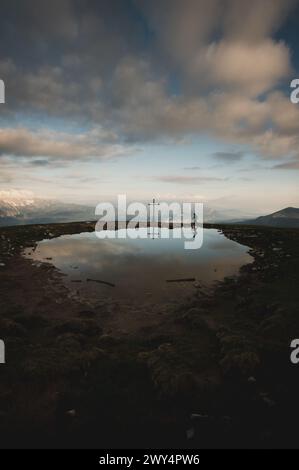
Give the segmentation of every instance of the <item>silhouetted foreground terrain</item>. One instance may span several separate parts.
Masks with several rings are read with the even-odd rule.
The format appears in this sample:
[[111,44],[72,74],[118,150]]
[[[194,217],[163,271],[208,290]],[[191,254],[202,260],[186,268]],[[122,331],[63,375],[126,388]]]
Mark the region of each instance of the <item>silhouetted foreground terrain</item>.
[[299,231],[245,226],[212,226],[222,230],[226,236],[250,247],[255,262],[243,267],[239,277],[225,279],[211,291],[199,287],[196,296],[175,307],[164,308],[152,314],[139,309],[125,333],[119,321],[123,311],[112,315],[110,305],[103,302],[90,306],[68,291],[61,281],[61,274],[50,264],[36,265],[21,256],[22,250],[45,238],[94,230],[94,224],[79,223],[5,228],[0,230],[1,261],[0,274],[0,338],[5,341],[7,365],[0,365],[0,447],[148,447],[188,447],[192,448],[219,447],[299,447],[297,428],[299,420],[299,367],[290,363],[290,341],[299,336],[298,290],[299,272]]

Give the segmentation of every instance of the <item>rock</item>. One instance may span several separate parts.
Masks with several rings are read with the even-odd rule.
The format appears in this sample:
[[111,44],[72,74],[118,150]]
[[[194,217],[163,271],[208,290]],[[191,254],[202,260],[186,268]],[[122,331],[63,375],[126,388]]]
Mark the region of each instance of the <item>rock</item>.
[[247,379],[248,383],[252,384],[256,383],[256,381],[255,377],[251,376]]
[[186,431],[186,436],[188,440],[192,439],[193,438],[195,434],[195,429],[193,428],[191,428]]
[[267,393],[261,393],[260,395],[263,401],[267,406],[271,408],[275,406],[276,404],[276,402],[270,398],[269,397]]
[[195,288],[201,288],[202,286],[202,285],[199,281],[195,281],[193,285],[194,285]]
[[274,401],[267,397],[264,397],[263,401],[270,407],[274,407],[276,405],[275,401]]
[[107,334],[103,334],[99,339],[99,344],[102,346],[112,346],[118,343],[118,339],[112,336]]
[[143,363],[147,362],[150,356],[150,353],[146,351],[142,351],[144,352],[139,352],[137,356],[138,363],[139,362]]

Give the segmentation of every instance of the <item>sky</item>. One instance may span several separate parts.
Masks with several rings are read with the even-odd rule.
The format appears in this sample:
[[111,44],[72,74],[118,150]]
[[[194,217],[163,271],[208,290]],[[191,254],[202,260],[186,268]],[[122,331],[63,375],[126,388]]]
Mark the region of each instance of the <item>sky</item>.
[[82,0],[0,0],[0,77],[5,83],[5,104],[0,104],[0,196],[9,192],[84,204],[93,204],[114,199],[117,194],[126,194],[129,200],[144,201],[155,197],[162,200],[198,201],[214,207],[239,210],[244,213],[268,213],[289,206],[299,206],[298,176],[299,172],[299,106],[290,101],[290,82],[299,76],[299,52],[298,35],[299,5],[295,0]]

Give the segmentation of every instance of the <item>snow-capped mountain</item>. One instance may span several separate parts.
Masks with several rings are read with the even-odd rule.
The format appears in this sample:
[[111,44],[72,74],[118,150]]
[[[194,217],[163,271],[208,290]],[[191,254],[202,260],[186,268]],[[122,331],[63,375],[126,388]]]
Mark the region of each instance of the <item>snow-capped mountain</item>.
[[34,203],[34,199],[31,193],[23,191],[9,190],[11,191],[0,191],[0,217],[14,217],[20,215],[21,211],[33,205]]
[[0,226],[29,224],[40,223],[50,223],[91,220],[95,219],[94,208],[82,205],[65,203],[57,202],[59,201],[36,198],[28,192],[20,191],[0,191]]

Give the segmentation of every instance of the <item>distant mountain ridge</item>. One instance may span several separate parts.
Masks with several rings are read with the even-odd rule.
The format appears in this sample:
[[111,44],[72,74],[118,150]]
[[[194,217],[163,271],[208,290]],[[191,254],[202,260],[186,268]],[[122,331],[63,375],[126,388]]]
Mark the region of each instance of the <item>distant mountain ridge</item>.
[[[54,200],[35,198],[34,195],[26,191],[9,190],[7,191],[0,191],[0,226],[18,225],[56,223],[96,220],[95,211],[95,207],[71,203],[64,203]],[[214,208],[204,205],[204,223],[211,223],[233,222],[245,217],[240,211],[220,208]],[[246,218],[252,218],[254,215],[246,215]]]
[[[96,220],[95,211],[94,207],[71,203],[65,203],[54,200],[35,198],[29,194],[27,195],[14,193],[2,195],[0,191],[0,226],[55,223],[61,223],[81,221]],[[204,223],[231,223],[248,224],[265,226],[299,228],[299,208],[289,207],[265,216],[261,216],[253,219],[252,216],[245,219],[245,213],[242,221],[240,211],[224,209],[212,208],[204,205]]]
[[69,203],[63,203],[51,200],[38,199],[4,198],[0,200],[0,226],[19,225],[32,224],[53,223],[91,220],[95,219],[94,208],[82,205]]
[[243,223],[257,225],[276,227],[289,228],[299,228],[299,208],[289,207],[278,211],[271,214],[265,216],[261,216],[255,219],[251,220],[244,221]]

